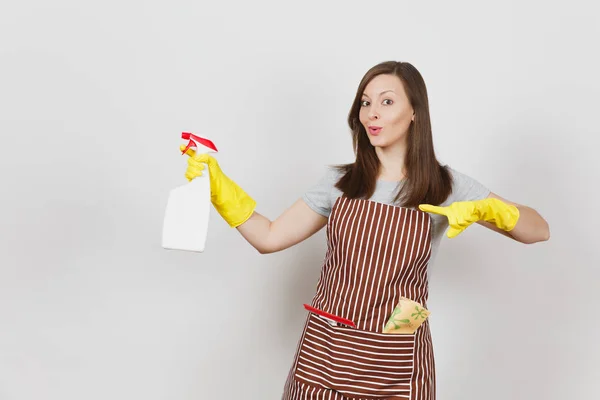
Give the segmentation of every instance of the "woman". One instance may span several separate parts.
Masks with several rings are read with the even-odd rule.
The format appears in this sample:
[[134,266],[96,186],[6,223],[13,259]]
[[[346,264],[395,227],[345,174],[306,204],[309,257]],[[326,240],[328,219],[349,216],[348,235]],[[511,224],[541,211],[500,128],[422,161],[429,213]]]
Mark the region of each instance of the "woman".
[[[385,62],[372,67],[362,79],[348,117],[357,159],[353,163],[330,168],[319,183],[273,222],[255,211],[256,202],[221,171],[216,160],[207,154],[195,155],[191,150],[186,177],[190,180],[202,174],[203,164],[209,167],[213,205],[222,217],[262,254],[283,250],[304,240],[327,225],[328,248],[314,298],[284,391],[283,399],[368,399],[375,398],[425,400],[435,399],[434,359],[426,308],[428,293],[428,266],[438,247],[440,239],[448,227],[448,237],[454,237],[475,222],[523,243],[532,243],[549,240],[548,224],[535,210],[503,199],[473,179],[439,163],[434,152],[426,87],[421,75],[411,64],[404,62]],[[418,310],[406,319],[393,320],[407,303]],[[398,324],[404,324],[413,328],[403,331]]]

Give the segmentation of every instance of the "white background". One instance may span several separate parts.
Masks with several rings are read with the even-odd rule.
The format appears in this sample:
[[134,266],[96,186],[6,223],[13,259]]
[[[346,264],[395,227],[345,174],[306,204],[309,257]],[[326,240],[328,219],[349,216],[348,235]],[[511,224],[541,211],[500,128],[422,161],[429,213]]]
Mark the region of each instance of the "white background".
[[354,159],[346,118],[360,78],[371,66],[386,60],[408,61],[418,68],[427,83],[436,150],[439,160],[476,179],[501,196],[535,208],[550,222],[551,241],[526,246],[475,225],[453,240],[444,239],[433,269],[429,304],[437,365],[438,399],[600,399],[600,358],[598,220],[597,116],[600,96],[597,13],[593,2],[506,1],[495,4],[484,2],[322,1],[172,2],[98,1],[4,2],[0,14],[0,373],[0,400],[209,399],[279,399],[306,316],[302,304],[311,300],[326,247],[324,230],[302,243],[278,254],[260,255],[212,209],[206,252],[199,254],[165,251],[160,244],[163,214],[169,190],[184,183],[185,160],[178,151],[181,131],[191,131],[214,140],[222,169],[258,201],[258,211],[273,220],[319,179],[326,165]]

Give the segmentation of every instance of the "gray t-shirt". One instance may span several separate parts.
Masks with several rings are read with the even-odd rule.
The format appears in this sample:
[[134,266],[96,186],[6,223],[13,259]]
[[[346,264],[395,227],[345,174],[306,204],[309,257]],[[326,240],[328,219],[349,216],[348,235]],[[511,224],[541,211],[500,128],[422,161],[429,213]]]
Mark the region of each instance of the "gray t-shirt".
[[[327,167],[326,172],[318,182],[304,193],[302,198],[314,211],[326,217],[330,215],[331,209],[337,198],[344,194],[334,186],[343,174],[332,167]],[[480,200],[488,197],[490,190],[476,180],[449,167],[453,180],[452,193],[440,206],[446,206],[458,201],[469,201]],[[401,182],[378,180],[375,191],[370,200],[391,205]],[[435,259],[440,241],[448,227],[447,217],[429,213],[432,220],[432,251],[430,261],[430,268]]]

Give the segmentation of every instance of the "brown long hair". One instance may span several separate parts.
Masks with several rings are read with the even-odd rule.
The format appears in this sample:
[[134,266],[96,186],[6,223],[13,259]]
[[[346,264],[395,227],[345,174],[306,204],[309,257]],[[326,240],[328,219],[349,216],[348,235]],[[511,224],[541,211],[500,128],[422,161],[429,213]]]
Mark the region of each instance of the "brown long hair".
[[426,85],[421,75],[415,67],[407,62],[386,61],[372,67],[363,77],[358,87],[355,98],[348,116],[348,122],[351,132],[356,158],[355,163],[333,166],[344,174],[335,185],[349,198],[370,198],[374,192],[380,167],[380,162],[363,126],[359,119],[362,95],[369,82],[375,77],[381,74],[395,75],[400,79],[415,113],[415,120],[410,124],[407,140],[407,151],[405,159],[406,178],[402,187],[393,200],[404,207],[416,207],[422,203],[439,205],[449,196],[452,186],[452,177],[447,167],[441,165],[437,160],[434,151]]

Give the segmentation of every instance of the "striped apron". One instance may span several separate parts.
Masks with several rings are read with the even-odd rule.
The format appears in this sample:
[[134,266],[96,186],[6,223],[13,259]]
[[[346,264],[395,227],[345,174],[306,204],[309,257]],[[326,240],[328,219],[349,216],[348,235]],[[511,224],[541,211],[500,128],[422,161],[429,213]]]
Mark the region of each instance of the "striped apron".
[[327,251],[316,291],[311,306],[318,310],[355,322],[355,327],[332,323],[310,311],[284,389],[283,400],[306,399],[363,399],[390,399],[435,400],[434,358],[428,319],[412,334],[384,334],[383,328],[402,295],[427,307],[428,287],[427,269],[431,251],[430,216],[422,211],[360,199],[350,199],[342,195],[334,203],[327,225]]

